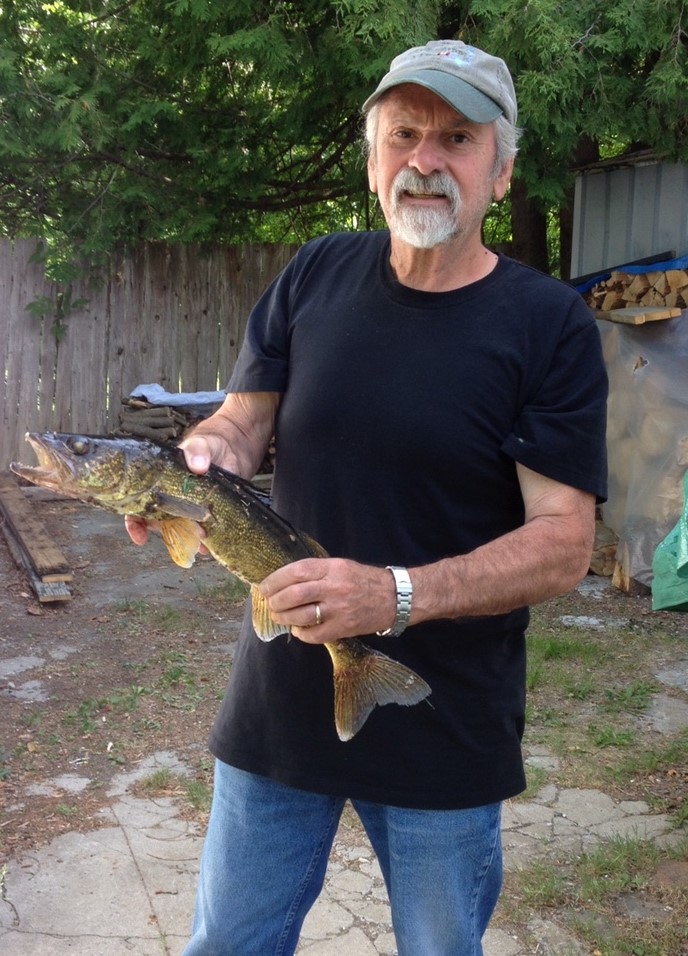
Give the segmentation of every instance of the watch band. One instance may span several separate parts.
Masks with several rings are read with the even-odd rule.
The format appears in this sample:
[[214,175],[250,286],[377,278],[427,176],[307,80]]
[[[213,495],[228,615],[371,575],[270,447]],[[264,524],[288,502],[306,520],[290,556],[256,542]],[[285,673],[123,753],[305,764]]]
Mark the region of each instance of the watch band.
[[412,606],[413,587],[409,574],[406,568],[388,565],[385,569],[390,571],[394,577],[396,588],[396,613],[393,625],[388,629],[376,632],[380,636],[398,636],[407,628],[410,617]]

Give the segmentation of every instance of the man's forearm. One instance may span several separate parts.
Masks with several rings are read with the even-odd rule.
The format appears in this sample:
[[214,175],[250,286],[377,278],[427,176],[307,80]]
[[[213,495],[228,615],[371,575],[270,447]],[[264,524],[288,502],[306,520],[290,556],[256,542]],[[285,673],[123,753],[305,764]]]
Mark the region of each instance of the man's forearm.
[[576,585],[588,571],[594,535],[594,517],[572,530],[568,525],[557,526],[556,519],[538,518],[520,528],[465,555],[451,557],[429,565],[413,568],[411,574],[414,589],[413,624],[428,619],[485,616],[506,613],[516,608],[536,603],[566,592]]

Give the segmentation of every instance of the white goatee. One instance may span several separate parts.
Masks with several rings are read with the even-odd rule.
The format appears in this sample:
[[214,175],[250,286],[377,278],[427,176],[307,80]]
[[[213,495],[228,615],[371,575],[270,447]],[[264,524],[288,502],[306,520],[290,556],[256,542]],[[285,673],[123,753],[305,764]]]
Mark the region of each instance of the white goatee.
[[[417,248],[427,249],[443,243],[455,236],[459,229],[459,215],[461,207],[461,200],[457,183],[446,173],[434,173],[426,177],[410,169],[401,169],[393,181],[389,222],[389,229],[395,237]],[[407,205],[400,201],[404,193],[408,193],[421,196],[443,196],[450,202],[446,208],[423,208],[422,203]]]

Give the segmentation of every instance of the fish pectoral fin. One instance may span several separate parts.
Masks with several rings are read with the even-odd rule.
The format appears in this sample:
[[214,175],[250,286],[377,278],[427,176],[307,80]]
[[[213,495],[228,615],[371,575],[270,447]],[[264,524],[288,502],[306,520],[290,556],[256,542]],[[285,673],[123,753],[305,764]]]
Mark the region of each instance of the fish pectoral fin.
[[190,568],[194,563],[195,557],[203,540],[202,530],[196,521],[185,518],[171,518],[158,521],[163,540],[172,559],[176,564],[184,568]]
[[209,520],[211,513],[207,507],[172,495],[168,495],[159,491],[155,496],[155,501],[157,510],[164,512],[175,517],[188,519],[199,523]]
[[408,667],[380,652],[356,640],[356,654],[347,653],[344,648],[338,651],[338,642],[326,645],[334,664],[335,722],[338,737],[343,741],[348,741],[359,731],[376,705],[394,703],[405,706],[415,705],[431,694],[431,688],[421,677]]
[[289,632],[288,628],[284,625],[276,623],[271,616],[266,600],[255,585],[252,585],[250,590],[252,603],[252,621],[253,627],[258,637],[265,642],[271,641],[278,636]]

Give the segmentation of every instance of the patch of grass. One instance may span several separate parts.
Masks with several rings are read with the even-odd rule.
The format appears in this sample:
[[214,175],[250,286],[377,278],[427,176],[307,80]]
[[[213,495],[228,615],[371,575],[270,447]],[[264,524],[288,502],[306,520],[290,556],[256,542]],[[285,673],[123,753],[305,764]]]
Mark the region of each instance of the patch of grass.
[[10,776],[10,771],[8,765],[9,758],[4,746],[0,745],[0,781],[6,781]]
[[[526,922],[534,909],[556,910],[570,930],[590,946],[590,951],[608,956],[666,956],[685,952],[688,933],[684,917],[688,898],[687,890],[660,888],[655,885],[654,876],[658,863],[669,855],[650,842],[624,838],[616,838],[577,858],[566,861],[536,861],[508,878],[513,890],[509,897],[510,918]],[[658,907],[664,918],[639,920],[623,918],[619,900],[627,895],[645,896]],[[521,908],[528,914],[525,918],[518,916]]]
[[597,748],[616,747],[630,747],[635,743],[636,735],[631,731],[619,730],[609,725],[599,726],[595,724],[590,724],[587,729],[587,734]]
[[185,796],[187,801],[195,810],[205,813],[209,812],[212,799],[212,791],[204,782],[197,780],[191,780],[186,782],[185,787]]
[[677,829],[688,829],[688,796],[679,807],[677,811],[673,814],[671,818],[674,825]]
[[67,818],[72,817],[76,815],[78,811],[76,806],[73,806],[61,803],[55,807],[55,812],[61,816]]
[[212,600],[233,605],[243,603],[247,598],[249,591],[249,586],[244,582],[235,576],[228,572],[226,581],[219,585],[202,589],[198,584],[200,594]]
[[663,747],[655,746],[651,749],[637,750],[627,756],[618,767],[617,774],[620,780],[626,780],[640,775],[644,776],[658,773],[665,770],[671,772],[679,768],[685,768],[688,763],[688,727]]
[[611,713],[624,713],[637,714],[645,712],[649,708],[653,696],[658,690],[658,686],[654,681],[635,680],[617,689],[605,689],[605,709]]
[[121,692],[116,692],[104,697],[89,699],[81,702],[75,710],[70,712],[66,715],[65,720],[68,724],[76,726],[83,735],[94,733],[107,714],[112,711],[130,713],[137,708],[140,697],[150,692],[150,689],[137,685],[133,685],[128,689]]
[[145,601],[138,599],[125,599],[114,604],[113,607],[115,612],[121,614],[126,614],[138,618],[143,618],[150,615],[151,611],[150,605]]
[[525,769],[526,777],[526,790],[518,796],[518,799],[525,800],[530,800],[537,794],[548,781],[548,774],[543,768],[526,765]]
[[139,787],[145,791],[167,791],[171,788],[175,778],[171,771],[167,768],[159,768],[146,777],[139,781]]

